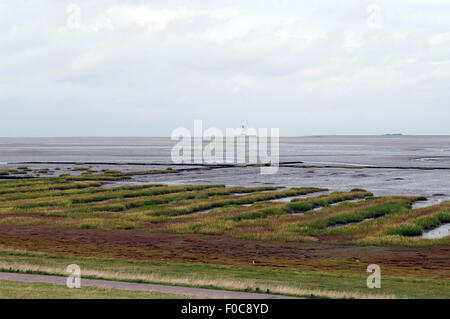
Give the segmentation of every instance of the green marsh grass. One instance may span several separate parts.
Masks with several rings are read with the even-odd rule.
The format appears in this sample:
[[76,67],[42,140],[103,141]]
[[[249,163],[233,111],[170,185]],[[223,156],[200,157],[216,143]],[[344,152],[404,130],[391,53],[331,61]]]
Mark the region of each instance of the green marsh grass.
[[[244,239],[290,241],[317,241],[317,236],[348,235],[348,242],[369,242],[375,238],[377,242],[396,236],[415,235],[446,220],[445,209],[450,209],[450,204],[445,203],[422,209],[411,209],[411,203],[420,199],[420,197],[376,197],[362,189],[353,189],[348,192],[335,192],[325,195],[313,195],[326,189],[306,187],[279,190],[273,186],[251,187],[226,187],[222,185],[190,185],[168,186],[163,184],[131,185],[116,187],[107,187],[111,181],[100,179],[129,177],[137,172],[125,173],[105,169],[101,174],[92,174],[86,166],[74,168],[83,171],[82,175],[60,178],[54,177],[7,181],[0,182],[0,213],[3,217],[2,224],[37,224],[52,227],[65,227],[107,229],[131,229],[151,226],[155,230],[181,233],[225,235]],[[276,199],[303,195],[309,195],[305,198],[297,198],[288,203],[270,201]],[[154,171],[144,171],[137,174],[146,174]],[[173,172],[176,170],[162,170],[166,172]],[[346,227],[333,227],[339,224]]]

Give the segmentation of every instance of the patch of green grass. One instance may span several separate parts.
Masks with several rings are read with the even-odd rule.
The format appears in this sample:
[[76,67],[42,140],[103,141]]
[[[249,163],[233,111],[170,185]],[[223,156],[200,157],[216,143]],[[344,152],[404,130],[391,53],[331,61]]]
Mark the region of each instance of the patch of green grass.
[[433,215],[418,219],[411,223],[402,224],[397,226],[390,229],[386,232],[389,235],[414,236],[418,236],[422,235],[423,231],[429,229],[435,228],[442,224],[442,223],[446,223],[450,222],[450,211],[445,211],[447,212],[443,212]]
[[71,171],[87,171],[91,170],[87,167],[76,167],[71,169],[73,170]]
[[359,222],[365,219],[372,218],[377,218],[389,214],[403,210],[408,208],[409,203],[401,202],[394,202],[392,203],[382,204],[375,206],[362,209],[343,214],[334,215],[327,218],[317,220],[307,225],[312,228],[319,229],[325,228],[331,226],[341,224],[346,224],[355,222]]
[[117,191],[112,190],[100,195],[84,196],[72,199],[72,204],[85,203],[89,203],[103,201],[111,199],[140,197],[161,195],[175,193],[188,192],[196,190],[202,190],[210,188],[224,188],[224,185],[189,185],[185,186],[165,187],[153,187],[147,190],[142,190],[138,188],[137,190],[128,189],[124,189]]
[[43,191],[47,191],[58,190],[58,191],[72,189],[80,189],[92,187],[98,187],[104,184],[100,182],[80,183],[70,183],[63,180],[53,182],[49,181],[46,183],[42,183],[29,185],[25,184],[25,186],[21,185],[14,186],[8,187],[0,187],[0,195],[20,193],[21,194],[27,194],[35,192],[38,193]]
[[209,209],[235,205],[252,204],[257,202],[286,197],[301,195],[322,191],[323,189],[304,187],[306,188],[293,188],[285,191],[257,193],[239,197],[240,198],[231,198],[215,200],[209,200],[186,207],[180,207],[160,210],[152,213],[155,216],[176,216],[188,214]]
[[269,216],[278,215],[297,213],[303,213],[312,209],[326,206],[343,201],[355,199],[360,199],[372,195],[371,193],[365,192],[360,193],[356,192],[345,193],[341,192],[337,192],[329,195],[325,195],[317,197],[297,199],[293,199],[290,203],[279,207],[272,207],[248,214],[246,213],[230,217],[230,219],[238,221],[249,219],[256,219],[265,218]]
[[104,172],[106,174],[114,174],[112,175],[117,174],[121,174],[121,171],[117,170],[103,169],[102,172]]
[[415,224],[403,224],[391,229],[388,233],[389,234],[394,235],[392,234],[397,234],[403,236],[417,236],[421,235],[423,231],[422,227],[419,226]]
[[248,219],[259,219],[266,218],[269,216],[279,215],[288,213],[288,209],[285,207],[271,207],[273,208],[262,209],[264,210],[254,211],[255,212],[241,214],[230,217],[229,219],[236,221],[240,221]]

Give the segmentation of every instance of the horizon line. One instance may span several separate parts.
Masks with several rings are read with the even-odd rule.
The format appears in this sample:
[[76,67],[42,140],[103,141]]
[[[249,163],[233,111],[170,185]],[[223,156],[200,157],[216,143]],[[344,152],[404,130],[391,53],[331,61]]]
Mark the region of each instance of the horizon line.
[[[278,136],[281,138],[293,138],[316,137],[450,137],[450,134],[322,134],[314,134],[312,135],[290,135]],[[59,135],[57,136],[0,136],[0,138],[128,138],[168,138],[172,137],[169,135]],[[190,136],[193,137],[202,137],[200,136]]]

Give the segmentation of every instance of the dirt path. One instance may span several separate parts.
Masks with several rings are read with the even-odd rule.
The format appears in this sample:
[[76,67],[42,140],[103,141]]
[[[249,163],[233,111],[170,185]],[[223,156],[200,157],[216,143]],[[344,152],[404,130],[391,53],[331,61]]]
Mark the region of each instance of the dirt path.
[[[85,286],[112,289],[128,290],[135,291],[149,291],[181,295],[193,296],[203,298],[226,299],[296,299],[291,297],[276,295],[240,292],[236,291],[229,291],[175,286],[126,282],[105,280],[83,279],[82,277],[81,282],[81,288]],[[48,283],[60,285],[66,285],[67,277],[60,276],[46,275],[22,274],[16,273],[0,272],[0,280],[15,281],[37,283]]]

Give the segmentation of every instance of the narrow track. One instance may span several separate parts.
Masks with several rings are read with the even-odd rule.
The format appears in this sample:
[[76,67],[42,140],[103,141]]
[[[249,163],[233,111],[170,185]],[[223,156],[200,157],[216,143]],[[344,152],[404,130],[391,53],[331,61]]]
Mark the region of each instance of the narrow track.
[[[218,290],[201,288],[196,288],[177,286],[153,284],[137,283],[107,280],[87,279],[81,278],[81,290],[83,286],[134,291],[140,291],[157,292],[198,297],[202,298],[225,299],[299,299],[297,298],[278,295],[251,293],[235,291]],[[47,283],[59,285],[66,285],[67,277],[50,275],[21,274],[17,273],[0,272],[0,280],[25,282],[34,283]]]

